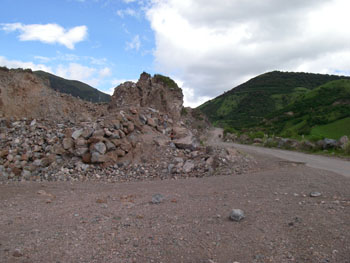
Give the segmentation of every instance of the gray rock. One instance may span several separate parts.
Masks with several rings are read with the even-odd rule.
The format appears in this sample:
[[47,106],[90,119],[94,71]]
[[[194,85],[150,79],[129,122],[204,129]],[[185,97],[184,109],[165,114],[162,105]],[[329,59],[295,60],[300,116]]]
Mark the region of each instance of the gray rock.
[[177,148],[180,149],[186,150],[190,150],[192,151],[196,149],[200,144],[197,138],[196,138],[192,135],[187,135],[189,136],[179,139],[173,141]]
[[169,164],[167,169],[169,174],[170,173],[171,173],[173,169],[175,166],[174,164]]
[[36,159],[33,163],[33,165],[38,167],[42,166],[42,160],[40,159]]
[[316,192],[311,192],[310,195],[310,197],[317,197],[321,196],[321,193],[319,192],[314,191]]
[[80,157],[84,155],[84,154],[88,152],[88,148],[86,147],[78,147],[80,148],[76,148],[75,153],[76,156],[80,156]]
[[103,137],[105,135],[105,131],[102,129],[98,129],[100,130],[96,130],[93,132],[93,136],[96,137]]
[[30,124],[30,126],[35,126],[37,122],[36,119],[33,119]]
[[192,171],[194,169],[195,165],[193,161],[191,160],[187,160],[183,167],[183,169],[184,173],[188,173]]
[[141,123],[145,125],[147,122],[147,118],[143,115],[141,114],[139,117],[139,121],[140,119]]
[[127,128],[129,133],[134,131],[135,127],[133,123],[132,122],[128,122]]
[[93,152],[91,156],[91,162],[94,163],[103,163],[107,160],[105,160],[105,156],[100,154],[97,152]]
[[109,137],[113,134],[108,128],[104,128],[105,135],[108,137]]
[[230,214],[229,217],[230,220],[238,222],[244,219],[245,217],[244,212],[240,209],[233,209]]
[[21,176],[25,179],[29,180],[31,176],[31,172],[27,170],[23,170],[21,174]]
[[107,151],[111,151],[116,149],[115,145],[111,142],[110,141],[106,141],[105,143],[107,150]]
[[120,139],[120,136],[118,131],[113,133],[112,134],[110,137],[110,139]]
[[64,138],[62,142],[63,147],[65,150],[69,150],[69,149],[73,148],[74,144],[73,140],[70,138]]
[[79,129],[79,130],[74,131],[71,137],[75,140],[76,140],[82,135],[83,131],[83,129]]
[[80,135],[85,139],[89,139],[92,135],[94,131],[94,129],[92,128],[88,128],[84,129],[82,134]]
[[102,155],[104,155],[105,154],[107,149],[105,144],[103,142],[99,142],[93,145],[93,151],[97,152]]
[[164,196],[160,194],[156,194],[152,196],[152,204],[159,204],[164,200]]
[[120,130],[119,129],[119,134],[120,138],[124,138],[126,136],[124,132]]
[[76,146],[81,147],[87,147],[87,141],[83,138],[78,138],[75,142],[75,146],[78,147]]
[[184,162],[183,158],[179,157],[175,157],[174,160],[175,163],[183,163]]
[[332,149],[337,147],[337,141],[333,139],[331,139],[325,138],[323,141],[323,149]]
[[339,145],[342,149],[346,149],[345,148],[349,142],[349,140],[348,136],[342,136],[339,140]]

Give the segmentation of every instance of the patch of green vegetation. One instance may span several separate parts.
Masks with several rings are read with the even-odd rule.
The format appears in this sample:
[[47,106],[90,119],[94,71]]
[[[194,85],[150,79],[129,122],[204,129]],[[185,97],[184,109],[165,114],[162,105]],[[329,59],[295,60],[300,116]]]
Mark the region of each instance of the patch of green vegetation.
[[51,88],[59,92],[69,94],[75,97],[78,97],[84,100],[92,102],[110,102],[110,95],[104,93],[82,82],[74,80],[68,80],[43,71],[35,71],[34,74],[41,78],[49,81]]
[[317,126],[313,127],[311,130],[311,135],[326,138],[339,139],[343,136],[346,135],[350,137],[350,117],[348,117],[325,125]]
[[169,77],[158,74],[156,74],[155,73],[154,78],[158,83],[158,81],[161,82],[166,86],[170,88],[176,89],[180,89],[179,88],[175,81],[170,78]]
[[230,127],[226,127],[225,129],[224,127],[223,134],[225,137],[228,133],[232,134],[236,134],[237,133],[237,129],[236,131],[235,129]]
[[250,131],[249,136],[251,139],[258,138],[263,139],[265,136],[264,132],[260,131],[256,131],[258,132],[251,132]]
[[[240,85],[216,98],[209,101],[198,107],[209,119],[214,125],[224,127],[228,126],[239,130],[248,128],[261,127],[264,120],[272,122],[271,118],[278,118],[278,122],[282,121],[281,125],[273,125],[269,131],[276,134],[282,132],[285,122],[291,119],[287,116],[283,116],[285,112],[293,111],[292,107],[288,108],[289,104],[294,104],[301,100],[307,99],[306,94],[312,90],[331,81],[345,78],[350,79],[349,77],[342,77],[340,76],[304,73],[282,72],[274,71],[256,77],[241,85]],[[312,110],[309,114],[311,118],[316,107],[311,105],[311,101],[304,105],[304,110]],[[322,112],[321,115],[314,117],[314,123],[318,122],[325,116]],[[344,115],[338,115],[336,117],[332,117],[334,121]],[[316,92],[313,97],[318,96],[318,92]],[[304,121],[302,117],[298,122]],[[328,118],[324,124],[328,123]],[[312,123],[310,127],[316,124]]]
[[[263,129],[266,133],[279,135],[281,136],[299,139],[301,135],[321,137],[326,137],[335,139],[349,133],[350,127],[347,123],[342,123],[343,127],[341,128],[335,125],[327,126],[323,130],[328,128],[328,132],[319,132],[317,127],[327,125],[350,116],[350,80],[338,80],[327,83],[304,94],[294,101],[282,109],[274,112],[270,114],[266,117],[265,121],[256,126],[255,129]],[[329,132],[332,130],[336,130],[339,132]]]
[[187,116],[188,112],[186,108],[184,106],[181,111],[181,116]]
[[201,121],[205,120],[204,119],[202,115],[201,111],[200,111],[197,109],[193,109],[192,112],[192,116],[196,119]]

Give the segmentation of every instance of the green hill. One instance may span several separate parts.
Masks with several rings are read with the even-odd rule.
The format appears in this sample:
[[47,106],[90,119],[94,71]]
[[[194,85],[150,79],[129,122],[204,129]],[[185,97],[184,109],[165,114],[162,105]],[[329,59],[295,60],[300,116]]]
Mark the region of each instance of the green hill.
[[271,114],[259,125],[265,132],[277,134],[286,137],[297,137],[301,135],[305,135],[309,137],[324,137],[338,139],[343,135],[350,135],[350,80],[344,79],[329,82],[319,87],[299,96],[295,101],[282,109]]
[[84,100],[92,102],[110,102],[110,95],[104,93],[82,82],[74,80],[68,80],[54,75],[43,71],[35,71],[34,74],[40,77],[49,81],[51,88],[59,92],[69,94],[75,97],[78,97]]
[[209,119],[214,125],[224,127],[231,127],[239,130],[254,127],[260,126],[261,122],[273,113],[283,109],[312,90],[330,81],[342,79],[350,79],[349,77],[330,75],[273,71],[256,77],[217,97],[198,107]]

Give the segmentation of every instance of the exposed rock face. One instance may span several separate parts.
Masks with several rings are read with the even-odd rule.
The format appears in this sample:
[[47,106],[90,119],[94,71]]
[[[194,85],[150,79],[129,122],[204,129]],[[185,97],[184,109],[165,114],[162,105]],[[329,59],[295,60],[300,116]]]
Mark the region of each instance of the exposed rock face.
[[38,119],[66,120],[69,119],[75,121],[93,119],[106,109],[98,105],[81,100],[68,95],[56,92],[49,87],[49,83],[38,77],[29,70],[11,70],[0,68],[0,117],[15,118],[19,119],[23,118]]
[[150,107],[159,111],[168,113],[172,118],[176,120],[180,119],[180,116],[183,103],[183,96],[182,91],[172,79],[157,74],[153,77],[145,72],[141,74],[141,76],[137,83],[131,82],[126,82],[116,87],[109,106],[109,110],[126,106],[145,107]]

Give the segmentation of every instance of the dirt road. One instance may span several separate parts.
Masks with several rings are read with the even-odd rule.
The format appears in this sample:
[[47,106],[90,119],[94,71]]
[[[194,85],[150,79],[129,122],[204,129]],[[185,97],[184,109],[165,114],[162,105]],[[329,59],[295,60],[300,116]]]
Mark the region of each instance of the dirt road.
[[348,161],[327,157],[316,155],[308,154],[297,152],[282,150],[272,149],[254,146],[237,144],[232,144],[236,148],[252,154],[257,153],[270,155],[279,158],[294,162],[301,162],[305,164],[310,167],[329,171],[334,172],[347,177],[350,177],[350,162]]
[[219,136],[222,132],[222,129],[215,128],[211,132],[211,136],[209,142],[211,145],[215,145],[228,146],[232,145],[236,148],[251,154],[257,154],[268,155],[286,160],[293,162],[300,162],[305,164],[310,167],[329,171],[334,172],[347,177],[350,177],[350,161],[348,161],[317,155],[308,154],[297,152],[276,149],[272,149],[263,147],[239,144],[222,142]]
[[[104,183],[70,182],[42,183],[29,182],[21,183],[0,184],[0,262],[143,262],[246,263],[284,262],[333,263],[350,263],[350,179],[329,171],[311,168],[299,163],[282,161],[270,155],[254,153],[260,171],[244,174],[234,174],[227,176],[110,184]],[[233,222],[228,219],[229,214],[233,208],[243,209],[246,217],[242,222]],[[154,194],[160,194],[165,198],[158,204],[150,203]],[[320,192],[320,197],[310,197],[310,192]]]

